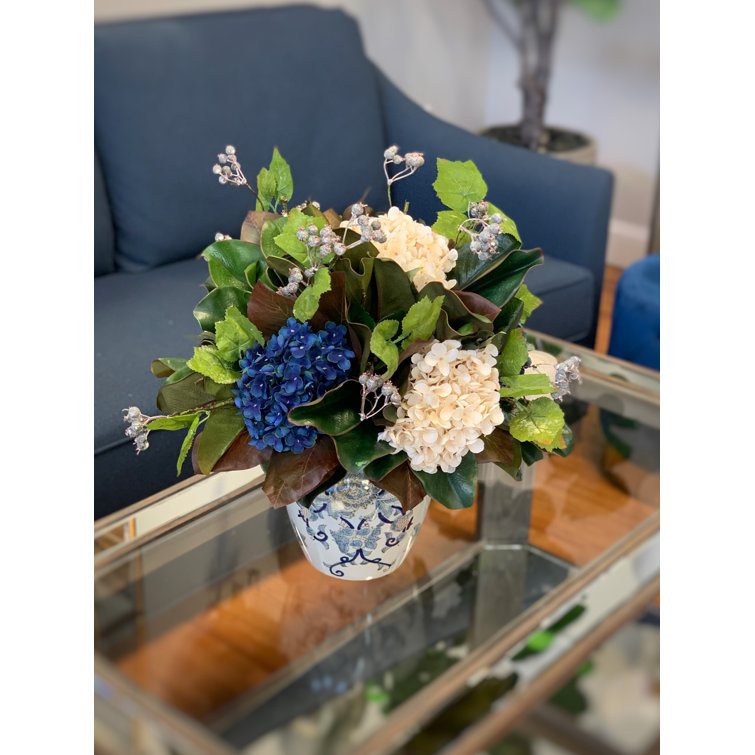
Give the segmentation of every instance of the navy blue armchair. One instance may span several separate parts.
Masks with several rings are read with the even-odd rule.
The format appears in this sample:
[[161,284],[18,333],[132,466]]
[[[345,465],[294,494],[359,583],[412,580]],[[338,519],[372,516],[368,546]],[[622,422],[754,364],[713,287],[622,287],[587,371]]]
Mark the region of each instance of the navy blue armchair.
[[410,214],[432,224],[439,206],[431,186],[435,178],[435,157],[474,160],[488,182],[490,199],[516,220],[526,248],[542,247],[546,263],[528,273],[527,284],[545,303],[530,319],[531,327],[568,340],[591,344],[595,334],[613,177],[604,170],[571,164],[488,140],[441,121],[407,98],[365,56],[357,24],[343,12],[302,5],[103,24],[95,26],[95,252],[95,518],[103,516],[173,484],[181,433],[154,433],[150,450],[138,457],[123,431],[122,408],[133,404],[152,414],[159,382],[148,370],[153,357],[190,355],[200,333],[191,311],[202,296],[207,264],[197,257],[219,231],[236,237],[254,196],[242,188],[221,186],[210,172],[216,153],[231,143],[251,178],[278,147],[293,169],[295,203],[311,198],[340,211],[361,196],[379,211],[386,206],[381,152],[393,142],[404,151],[423,151],[427,163],[415,176],[394,186],[394,202],[400,206],[410,197]]

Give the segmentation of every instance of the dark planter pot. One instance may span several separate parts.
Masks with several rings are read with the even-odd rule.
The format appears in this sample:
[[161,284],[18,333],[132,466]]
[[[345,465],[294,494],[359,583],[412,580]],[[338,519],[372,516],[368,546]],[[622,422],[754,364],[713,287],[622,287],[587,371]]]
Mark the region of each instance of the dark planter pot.
[[[547,126],[542,146],[538,151],[556,158],[582,164],[594,165],[596,161],[596,145],[592,138],[582,133],[566,129]],[[519,126],[514,124],[505,124],[490,127],[480,132],[483,136],[499,141],[517,146],[524,146],[521,142],[519,136]]]

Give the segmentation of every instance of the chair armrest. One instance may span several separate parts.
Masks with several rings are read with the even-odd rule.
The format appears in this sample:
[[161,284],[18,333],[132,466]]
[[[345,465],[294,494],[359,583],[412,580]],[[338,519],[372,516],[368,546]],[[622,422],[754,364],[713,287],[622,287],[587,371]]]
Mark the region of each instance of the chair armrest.
[[397,144],[403,151],[419,151],[424,153],[426,165],[410,178],[396,183],[392,189],[394,204],[400,207],[409,198],[411,215],[432,224],[442,206],[431,187],[436,177],[435,163],[437,156],[455,160],[473,160],[486,180],[489,199],[517,222],[524,248],[542,247],[546,260],[550,256],[588,268],[594,277],[594,320],[592,339],[597,322],[606,251],[606,244],[614,178],[609,171],[591,166],[579,165],[495,141],[451,125],[433,116],[411,100],[376,69],[376,73],[383,111],[386,145]]

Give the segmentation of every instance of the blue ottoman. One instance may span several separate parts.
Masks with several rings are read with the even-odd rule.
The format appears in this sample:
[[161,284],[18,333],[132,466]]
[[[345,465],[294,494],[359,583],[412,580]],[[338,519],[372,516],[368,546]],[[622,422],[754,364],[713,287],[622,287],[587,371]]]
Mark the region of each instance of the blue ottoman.
[[660,255],[650,255],[627,268],[622,274],[617,285],[612,320],[609,355],[653,369],[660,370]]

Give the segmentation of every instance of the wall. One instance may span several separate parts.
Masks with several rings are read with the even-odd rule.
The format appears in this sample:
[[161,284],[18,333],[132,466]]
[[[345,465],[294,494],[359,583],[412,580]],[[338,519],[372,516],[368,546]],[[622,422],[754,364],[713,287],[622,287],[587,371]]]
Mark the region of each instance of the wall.
[[[659,12],[657,0],[625,0],[617,19],[598,25],[567,4],[564,8],[555,55],[555,66],[547,121],[591,133],[598,145],[598,163],[612,170],[617,178],[607,257],[609,263],[624,267],[647,253],[657,169],[659,120]],[[512,47],[480,0],[318,0],[312,4],[342,8],[359,20],[367,54],[409,96],[439,117],[475,132],[494,123],[517,120],[519,112],[519,92],[516,86],[517,65]],[[95,21],[101,21],[255,6],[284,5],[287,0],[95,0]]]

